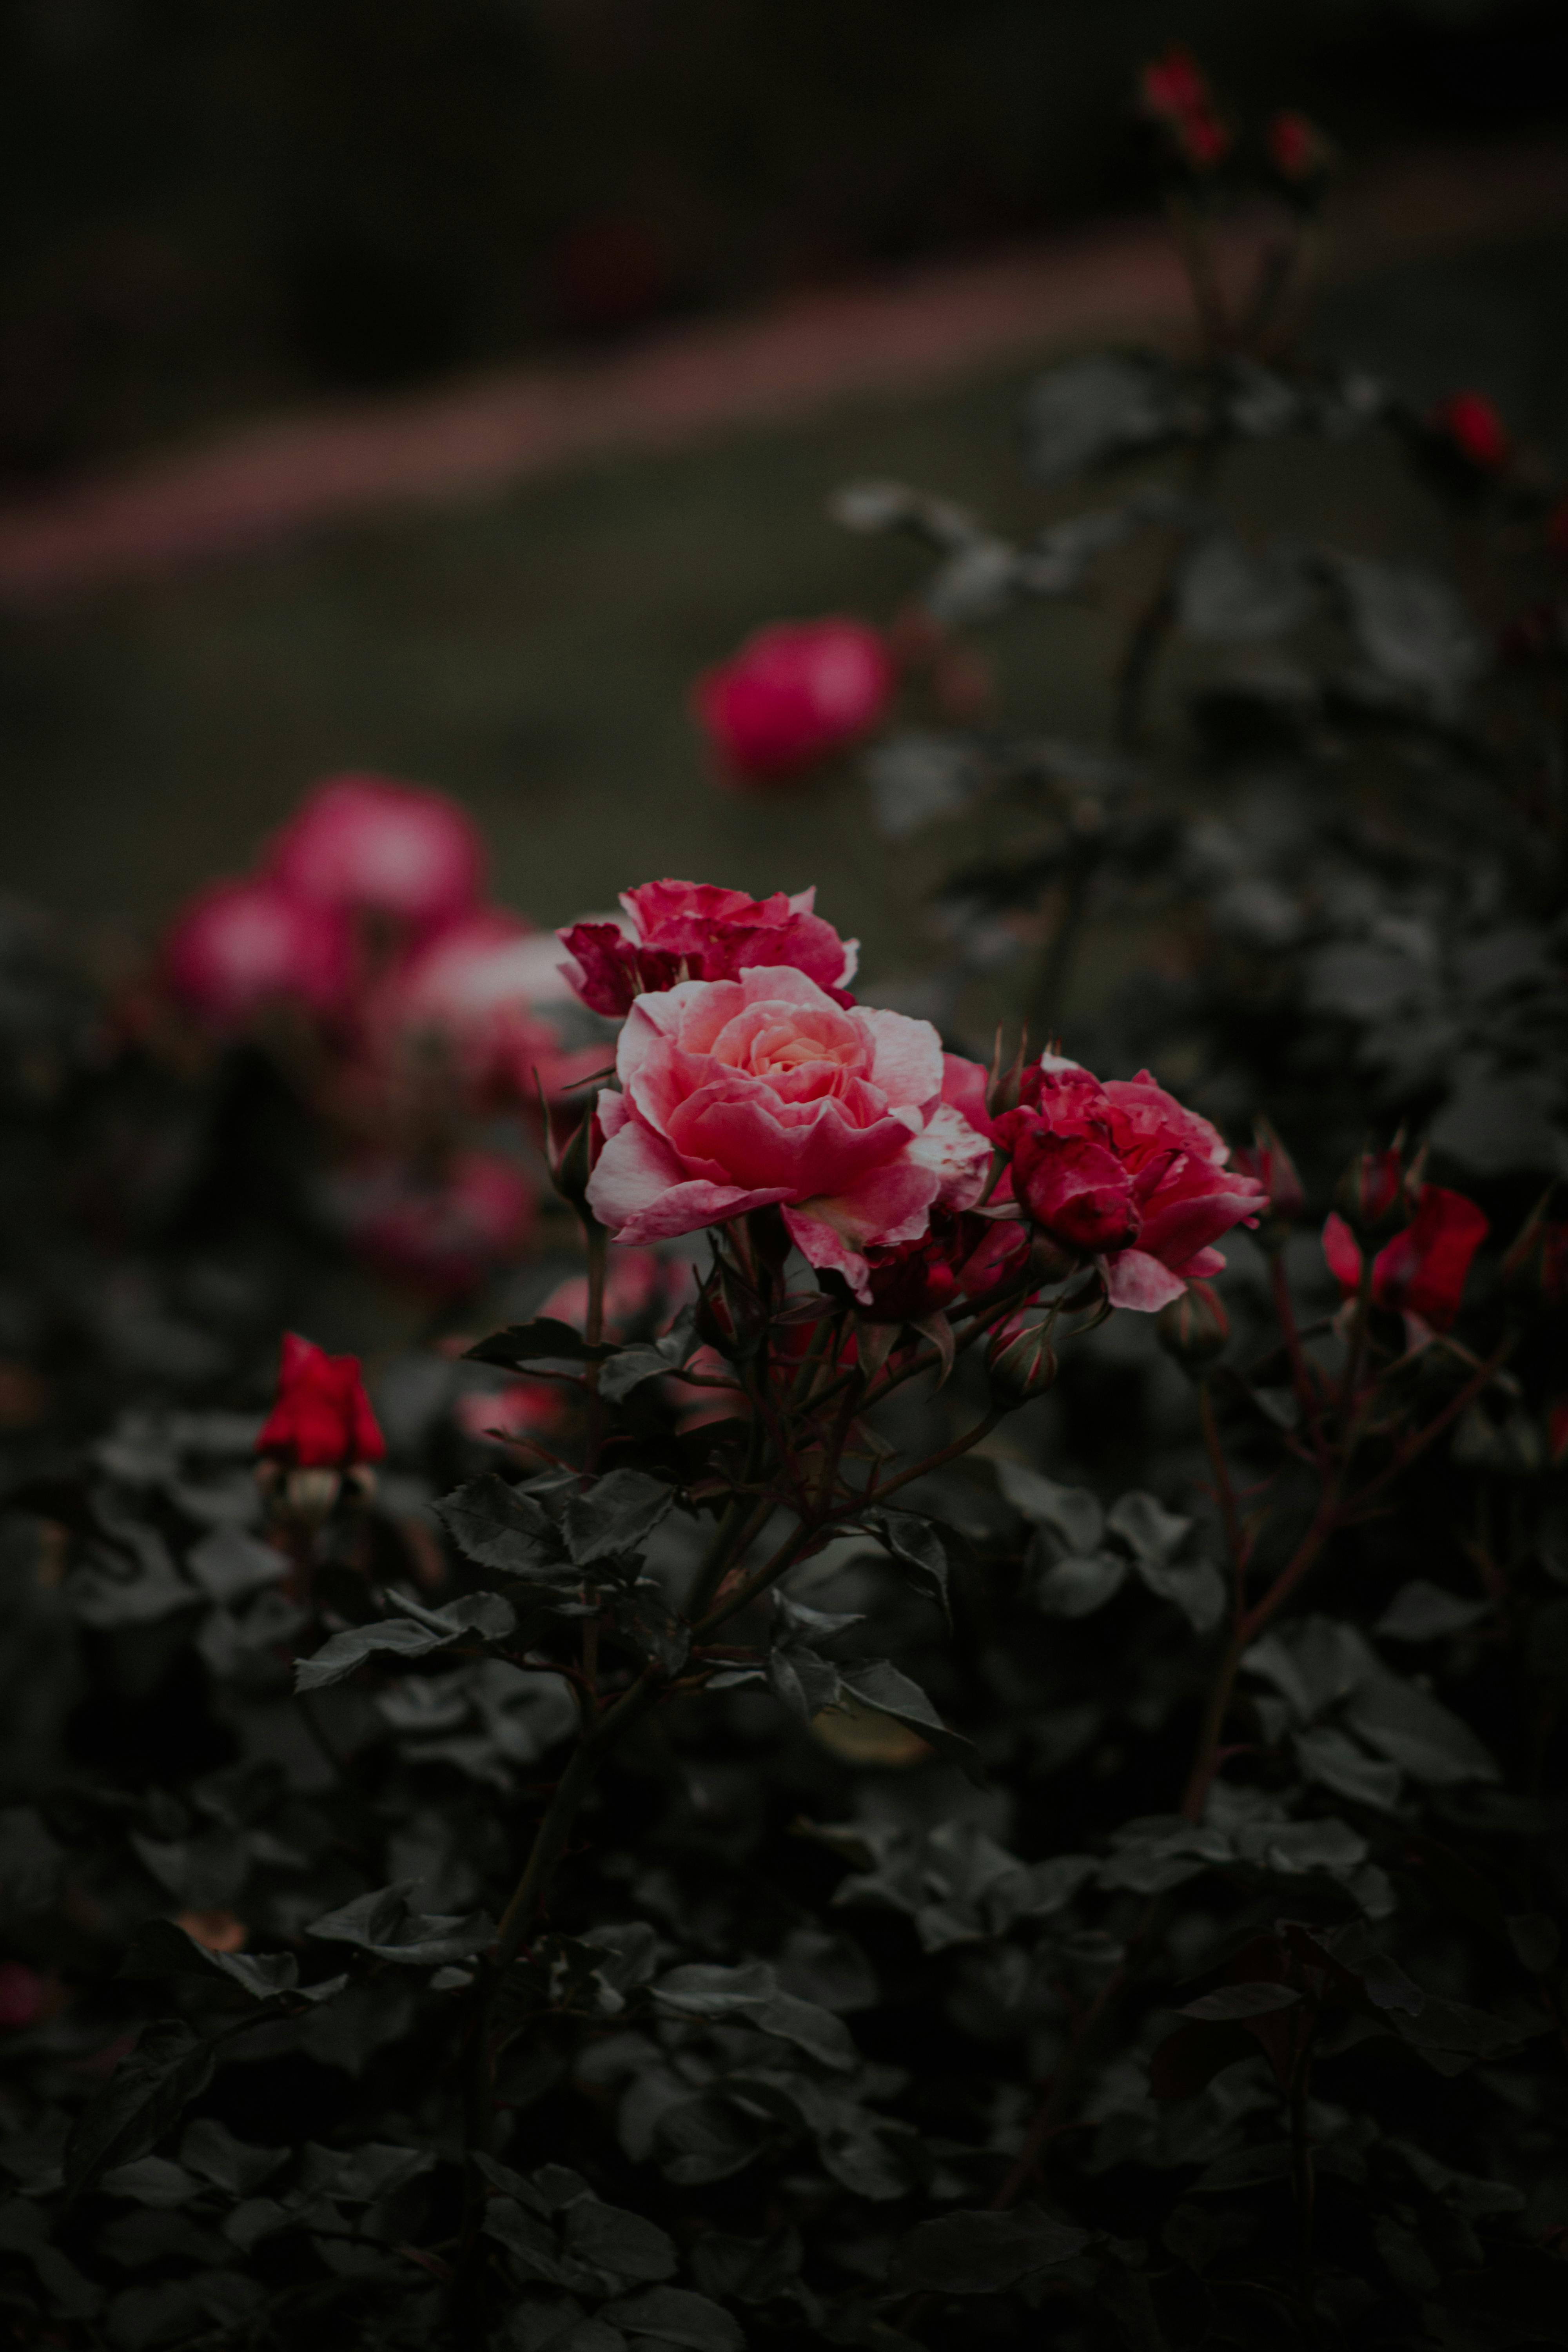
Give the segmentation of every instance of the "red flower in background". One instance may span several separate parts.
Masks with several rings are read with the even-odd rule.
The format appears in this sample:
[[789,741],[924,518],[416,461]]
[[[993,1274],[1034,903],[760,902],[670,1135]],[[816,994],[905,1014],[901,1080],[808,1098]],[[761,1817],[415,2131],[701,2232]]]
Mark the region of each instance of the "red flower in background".
[[160,958],[164,982],[186,1010],[218,1033],[241,1028],[263,1010],[291,1003],[321,1016],[340,1011],[351,989],[354,965],[353,936],[343,917],[332,908],[300,899],[268,877],[215,881],[193,896],[176,914],[163,939]]
[[393,919],[416,930],[426,930],[470,909],[480,898],[486,858],[482,838],[468,815],[447,796],[375,775],[353,772],[328,779],[310,794],[273,841],[268,866],[276,881],[289,893],[308,901]]
[[1162,57],[1143,68],[1139,83],[1139,110],[1163,131],[1181,160],[1196,171],[1211,170],[1223,161],[1232,143],[1231,134],[1215,110],[1209,83],[1188,49],[1173,44]]
[[849,617],[835,616],[812,622],[774,624],[752,635],[731,659],[700,676],[692,691],[693,710],[718,755],[721,772],[737,778],[765,782],[791,777],[850,748],[877,727],[886,715],[896,686],[895,668],[883,637],[868,625]]
[[1259,1182],[1267,1193],[1269,1207],[1275,1216],[1288,1222],[1300,1216],[1305,1206],[1305,1193],[1300,1174],[1287,1148],[1268,1122],[1260,1118],[1256,1125],[1254,1145],[1237,1150],[1233,1156],[1233,1164],[1239,1171]]
[[1227,1167],[1229,1148],[1209,1122],[1184,1108],[1143,1071],[1132,1081],[1101,1082],[1078,1065],[1053,1058],[1024,1072],[1019,1106],[994,1121],[994,1135],[1009,1155],[1012,1192],[1035,1227],[1062,1245],[1100,1261],[1113,1306],[1152,1312],[1181,1295],[1186,1279],[1221,1272],[1226,1262],[1212,1244],[1239,1222],[1254,1223],[1267,1202],[1266,1188],[1252,1176]]
[[318,1346],[291,1332],[283,1337],[276,1402],[256,1442],[257,1454],[291,1468],[347,1470],[377,1462],[384,1456],[385,1444],[363,1385],[359,1360],[352,1356],[330,1357]]
[[372,1053],[381,1065],[403,1063],[413,1073],[431,1055],[447,1066],[482,1099],[534,1100],[535,1075],[549,1097],[605,1066],[605,1045],[569,1045],[570,1029],[582,1024],[553,933],[534,931],[522,919],[498,908],[480,908],[441,928],[389,973],[370,1001],[364,1024]]
[[1279,177],[1298,188],[1323,178],[1333,165],[1334,152],[1330,142],[1310,120],[1299,112],[1286,110],[1274,115],[1267,129],[1266,141],[1269,160]]
[[1494,403],[1479,393],[1467,390],[1455,393],[1439,401],[1429,413],[1428,423],[1433,432],[1476,471],[1492,475],[1500,474],[1511,462],[1513,452],[1512,439]]
[[844,991],[855,972],[859,942],[842,940],[834,928],[814,911],[816,888],[754,900],[740,890],[664,879],[621,895],[626,924],[581,922],[558,934],[573,963],[562,968],[584,1004],[607,1017],[623,1018],[638,994],[666,991],[682,979],[730,980],[756,966],[789,966],[803,971],[845,1004],[852,1001]]
[[[1438,1186],[1422,1186],[1410,1224],[1393,1238],[1373,1258],[1372,1297],[1375,1306],[1412,1316],[1436,1332],[1449,1329],[1458,1313],[1470,1263],[1490,1227],[1483,1212],[1465,1196]],[[1346,1296],[1353,1296],[1361,1286],[1363,1255],[1347,1223],[1337,1214],[1331,1214],[1322,1232],[1324,1254],[1331,1271]]]

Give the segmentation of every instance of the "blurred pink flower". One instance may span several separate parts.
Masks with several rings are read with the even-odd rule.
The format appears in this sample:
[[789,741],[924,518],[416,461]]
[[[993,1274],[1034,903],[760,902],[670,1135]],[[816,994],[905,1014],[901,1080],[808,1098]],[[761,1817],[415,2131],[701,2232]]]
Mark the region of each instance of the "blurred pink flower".
[[167,986],[186,1008],[214,1031],[236,1031],[267,1007],[292,1003],[321,1016],[339,1011],[348,996],[353,973],[353,943],[348,923],[335,908],[295,897],[272,878],[216,880],[194,895],[176,914],[163,939],[159,962]]
[[382,1272],[439,1296],[463,1293],[520,1254],[530,1237],[535,1213],[533,1190],[518,1162],[494,1151],[468,1150],[455,1153],[437,1173],[422,1174],[405,1161],[390,1158],[361,1161],[340,1178],[334,1191],[351,1241],[361,1254]]
[[692,690],[693,711],[710,740],[726,775],[765,783],[789,778],[847,749],[875,729],[886,716],[896,687],[896,671],[882,635],[867,624],[849,617],[833,616],[811,622],[773,624],[751,635],[731,659],[700,676]]
[[473,908],[481,894],[486,857],[480,834],[464,811],[443,794],[372,774],[353,772],[327,779],[311,792],[273,841],[268,864],[275,879],[292,895],[321,904],[390,918],[418,930],[427,929]]

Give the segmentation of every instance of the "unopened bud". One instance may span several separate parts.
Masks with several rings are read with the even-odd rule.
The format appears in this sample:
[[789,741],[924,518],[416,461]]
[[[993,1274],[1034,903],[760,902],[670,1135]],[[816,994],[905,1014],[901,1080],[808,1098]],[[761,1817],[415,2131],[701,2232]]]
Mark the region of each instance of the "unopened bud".
[[988,1350],[987,1368],[994,1397],[1007,1403],[1020,1405],[1047,1391],[1057,1378],[1057,1360],[1047,1336],[1047,1325],[1026,1326],[1009,1336],[1006,1325],[993,1338]]
[[605,1143],[595,1098],[565,1145],[553,1159],[551,1171],[553,1189],[585,1223],[593,1222],[586,1200],[588,1181]]
[[1172,1300],[1156,1318],[1156,1336],[1164,1351],[1185,1369],[1195,1372],[1222,1354],[1231,1336],[1226,1311],[1213,1286],[1205,1281],[1193,1279],[1181,1297]]
[[1305,1208],[1305,1188],[1289,1153],[1269,1121],[1260,1118],[1255,1123],[1254,1144],[1235,1153],[1235,1164],[1244,1173],[1262,1183],[1268,1192],[1269,1214],[1284,1223],[1300,1219]]
[[1400,1146],[1397,1142],[1392,1149],[1361,1153],[1342,1178],[1336,1191],[1336,1202],[1347,1223],[1359,1240],[1367,1241],[1391,1233],[1405,1222],[1406,1213],[1405,1177]]
[[1066,1281],[1083,1263],[1080,1255],[1046,1233],[1036,1230],[1028,1252],[1028,1267],[1031,1282],[1040,1287]]
[[1017,1108],[1020,1101],[1027,1041],[1026,1030],[1021,1034],[1017,1047],[1010,1062],[1005,1067],[1002,1059],[1003,1025],[997,1024],[993,1058],[988,1076],[985,1100],[987,1114],[994,1119]]
[[1508,1292],[1523,1306],[1558,1307],[1568,1304],[1568,1223],[1549,1221],[1544,1213],[1550,1191],[1534,1209],[1503,1258],[1501,1271]]

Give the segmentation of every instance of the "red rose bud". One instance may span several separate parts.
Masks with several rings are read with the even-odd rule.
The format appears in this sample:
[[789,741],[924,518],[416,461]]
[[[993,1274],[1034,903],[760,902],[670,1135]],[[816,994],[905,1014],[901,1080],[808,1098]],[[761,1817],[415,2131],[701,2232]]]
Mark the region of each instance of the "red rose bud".
[[[1436,1186],[1423,1185],[1418,1193],[1411,1223],[1381,1250],[1373,1262],[1372,1298],[1374,1306],[1410,1316],[1435,1331],[1447,1331],[1458,1315],[1471,1260],[1490,1227],[1483,1212],[1465,1196]],[[1323,1231],[1323,1249],[1331,1272],[1348,1297],[1359,1291],[1363,1263],[1361,1250],[1348,1225],[1337,1215],[1330,1215]]]
[[295,1333],[283,1335],[277,1398],[256,1443],[258,1472],[268,1481],[285,1472],[284,1491],[289,1510],[307,1521],[323,1518],[335,1504],[344,1473],[367,1486],[373,1475],[372,1466],[384,1456],[385,1444],[363,1386],[358,1358],[331,1356]]
[[627,1013],[638,994],[667,991],[682,980],[727,981],[753,967],[791,967],[804,971],[844,1004],[852,1002],[846,991],[857,970],[858,941],[843,940],[831,924],[815,912],[815,888],[755,900],[738,889],[666,879],[622,894],[623,923],[582,922],[558,934],[571,961],[563,968],[581,1000],[595,1012],[618,1020]]
[[1304,1186],[1289,1151],[1268,1121],[1261,1118],[1255,1123],[1254,1144],[1234,1153],[1234,1165],[1263,1185],[1268,1196],[1270,1218],[1281,1229],[1300,1218],[1305,1208]]
[[1139,110],[1162,130],[1179,160],[1196,172],[1211,171],[1222,162],[1233,144],[1230,131],[1215,113],[1208,84],[1188,50],[1174,45],[1161,58],[1145,67],[1139,81]]
[[1021,1405],[1048,1391],[1057,1378],[1057,1360],[1047,1338],[1047,1326],[1043,1323],[1020,1328],[1005,1323],[993,1338],[987,1351],[987,1370],[994,1397],[1011,1405]]
[[421,932],[466,912],[479,901],[486,859],[481,836],[467,814],[447,796],[371,774],[350,773],[329,779],[312,792],[273,842],[269,864],[273,877],[291,894],[321,905],[389,918]]
[[1398,1222],[1405,1208],[1406,1180],[1401,1150],[1397,1147],[1361,1154],[1342,1177],[1335,1196],[1343,1218],[1357,1236],[1365,1239],[1387,1231]]
[[1322,132],[1303,114],[1287,110],[1275,115],[1267,128],[1266,140],[1269,160],[1278,176],[1294,189],[1302,190],[1326,179],[1337,159],[1334,148]]
[[1477,473],[1498,476],[1510,465],[1513,452],[1512,440],[1494,404],[1483,394],[1471,391],[1459,391],[1438,402],[1430,412],[1427,422],[1432,432]]
[[553,1190],[584,1223],[596,1223],[585,1202],[588,1181],[603,1150],[605,1139],[595,1097],[563,1147],[551,1160],[551,1172]]
[[349,927],[339,911],[294,896],[274,880],[262,878],[216,881],[193,896],[177,913],[162,940],[159,961],[164,983],[180,1003],[207,1028],[221,1034],[240,1031],[260,1013],[280,1005],[294,1004],[317,1016],[330,1015],[343,1004],[353,975],[353,943]]
[[855,745],[881,724],[894,695],[897,673],[884,640],[874,628],[852,618],[836,616],[814,622],[777,624],[755,633],[729,661],[702,675],[692,690],[692,710],[714,749],[722,775],[746,782],[766,783],[792,778]]
[[1162,1309],[1156,1319],[1156,1337],[1167,1354],[1189,1370],[1198,1371],[1222,1354],[1229,1340],[1230,1326],[1225,1307],[1210,1283],[1198,1280],[1189,1283],[1183,1296]]

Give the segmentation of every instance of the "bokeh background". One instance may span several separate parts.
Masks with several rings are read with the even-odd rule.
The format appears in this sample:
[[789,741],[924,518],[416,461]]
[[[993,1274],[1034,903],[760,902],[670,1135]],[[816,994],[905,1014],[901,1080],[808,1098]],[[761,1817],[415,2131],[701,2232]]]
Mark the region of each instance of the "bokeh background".
[[[1133,331],[1155,226],[1152,184],[1127,101],[1139,60],[1173,38],[1196,48],[1237,119],[1298,105],[1327,125],[1347,155],[1346,218],[1321,303],[1320,338],[1435,397],[1462,381],[1492,395],[1526,446],[1568,457],[1568,22],[1561,6],[1227,0],[16,0],[0,30],[7,236],[0,268],[0,721],[7,888],[91,930],[143,934],[207,874],[238,868],[316,775],[374,767],[457,793],[489,833],[498,894],[544,923],[561,921],[650,873],[692,874],[763,889],[817,881],[839,927],[862,932],[873,971],[919,967],[918,873],[873,841],[851,773],[750,800],[715,789],[685,709],[691,677],[767,619],[844,609],[888,619],[917,577],[914,558],[837,530],[826,501],[847,478],[904,476],[1018,526],[1054,509],[1013,467],[1010,418],[1029,368],[1078,331],[1049,298],[1051,255],[1094,257]],[[637,434],[386,499],[304,496],[288,526],[241,538],[196,523],[174,552],[158,525],[191,452],[240,451],[279,419],[294,432],[278,482],[401,417],[426,422],[464,385],[635,382],[650,349],[711,367],[717,329],[774,318],[853,346],[867,288],[936,305],[921,365],[853,394],[854,354],[785,413],[716,393],[702,433]],[[1261,525],[1430,553],[1431,511],[1374,453],[1318,478],[1296,452],[1259,456],[1242,488]],[[1026,615],[992,647],[1009,713],[1064,733],[1094,732],[1118,608]],[[963,286],[1002,251],[1035,256],[1046,292],[1013,337],[965,343]],[[104,563],[92,519],[130,482],[141,503]],[[79,525],[66,560],[32,561],[60,516]],[[1393,186],[1405,191],[1379,239],[1361,233]]]

